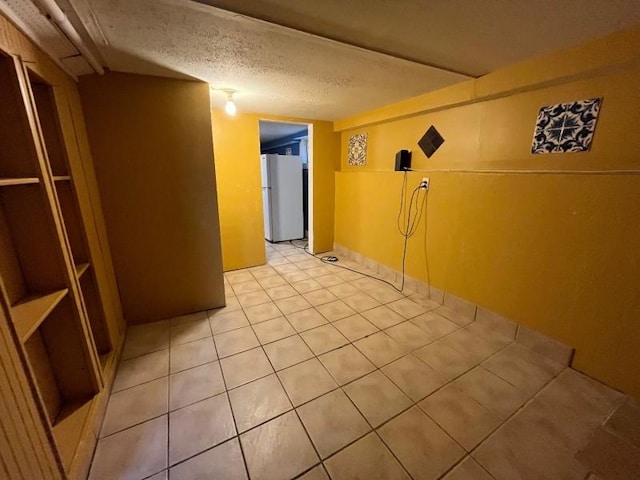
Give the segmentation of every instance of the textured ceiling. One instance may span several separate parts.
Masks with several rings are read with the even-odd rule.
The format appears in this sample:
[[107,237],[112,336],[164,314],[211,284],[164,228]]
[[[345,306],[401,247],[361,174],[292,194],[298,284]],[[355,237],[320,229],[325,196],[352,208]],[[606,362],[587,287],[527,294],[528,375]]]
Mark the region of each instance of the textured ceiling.
[[[93,35],[103,57],[111,70],[158,75],[171,74],[189,76],[207,81],[215,88],[232,88],[238,92],[234,95],[239,110],[318,119],[335,119],[461,81],[466,77],[300,33],[192,2],[172,0],[88,0],[108,44],[100,44],[98,35]],[[224,93],[214,93],[211,98],[215,105],[222,108],[225,98]]]
[[37,37],[36,42],[48,45],[49,51],[59,59],[64,58],[71,57],[78,54],[77,50],[59,30],[56,26],[49,21],[35,4],[30,1],[20,0],[0,0],[0,2],[4,3],[24,24],[28,25]]
[[476,76],[482,75],[532,56],[577,44],[624,28],[640,21],[640,1],[636,0],[345,0],[300,1],[292,0],[195,0],[201,3],[211,5],[342,41],[424,63],[443,67]]
[[[41,0],[0,0],[0,13],[8,17],[16,26],[20,30],[35,43],[61,67],[68,73],[75,77],[92,73],[94,70],[74,45],[57,25],[47,17],[46,11],[41,4]],[[85,29],[82,22],[76,15],[68,0],[56,0],[59,6],[67,16],[86,46],[91,50],[94,56],[99,56],[88,33]]]
[[[640,21],[640,0],[244,0],[56,0],[72,20],[81,19],[80,31],[90,35],[107,67],[119,71],[205,80],[213,87],[234,89],[238,110],[331,120],[387,104],[483,74],[532,56],[574,45],[622,29]],[[213,106],[222,107],[225,99],[224,93],[213,91]],[[28,0],[0,0],[16,4],[29,4]]]
[[91,73],[92,69],[89,65],[80,55],[78,51],[57,26],[50,22],[39,7],[31,1],[19,0],[0,0],[0,12],[7,14],[11,21],[46,52],[50,56],[56,60],[67,72],[75,76]]
[[274,140],[306,130],[308,126],[300,124],[285,123],[261,120],[259,123],[260,131],[260,142],[263,143]]

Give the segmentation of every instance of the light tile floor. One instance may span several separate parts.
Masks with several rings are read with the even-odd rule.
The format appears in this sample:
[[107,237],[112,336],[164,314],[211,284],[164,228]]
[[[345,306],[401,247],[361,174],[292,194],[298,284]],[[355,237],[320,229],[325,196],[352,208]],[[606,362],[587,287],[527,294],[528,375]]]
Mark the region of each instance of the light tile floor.
[[129,328],[123,352],[89,477],[96,480],[277,479],[445,479],[449,480],[640,479],[640,404],[581,374],[530,351],[499,330],[494,331],[416,294],[402,295],[380,282],[324,263],[287,244],[267,245],[269,265],[226,273],[227,307]]

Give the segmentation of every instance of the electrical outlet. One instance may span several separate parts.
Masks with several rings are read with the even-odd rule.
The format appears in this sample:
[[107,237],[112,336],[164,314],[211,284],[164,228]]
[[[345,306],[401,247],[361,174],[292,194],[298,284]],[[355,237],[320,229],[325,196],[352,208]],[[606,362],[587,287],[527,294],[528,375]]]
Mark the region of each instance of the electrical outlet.
[[421,182],[420,187],[422,189],[428,190],[430,185],[430,179],[427,177],[423,177]]

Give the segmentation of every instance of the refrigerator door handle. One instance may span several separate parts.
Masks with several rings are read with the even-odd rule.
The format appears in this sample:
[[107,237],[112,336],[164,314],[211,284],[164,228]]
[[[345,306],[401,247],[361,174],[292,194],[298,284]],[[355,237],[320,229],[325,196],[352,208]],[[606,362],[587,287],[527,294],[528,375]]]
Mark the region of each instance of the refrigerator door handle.
[[270,228],[271,236],[270,240],[273,241],[275,240],[274,235],[273,214],[273,210],[272,195],[271,188],[270,186],[268,187],[264,187],[267,189],[270,215],[269,216],[269,224]]

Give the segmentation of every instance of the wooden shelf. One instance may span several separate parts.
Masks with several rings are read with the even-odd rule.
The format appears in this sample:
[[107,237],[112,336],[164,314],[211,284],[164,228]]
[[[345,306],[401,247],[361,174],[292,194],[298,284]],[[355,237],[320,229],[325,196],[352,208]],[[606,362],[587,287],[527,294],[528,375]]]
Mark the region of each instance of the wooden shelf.
[[112,350],[108,352],[100,355],[99,357],[102,370],[105,371],[111,357],[112,353]]
[[30,122],[29,114],[25,108],[25,100],[21,93],[21,87],[16,63],[14,59],[0,52],[0,149],[3,153],[0,157],[0,177],[34,177],[39,176],[39,165],[37,152],[29,126]]
[[68,292],[68,289],[64,289],[43,295],[31,295],[22,300],[11,308],[11,315],[13,319],[17,333],[23,343],[27,340],[44,320],[47,316],[65,296]]
[[86,272],[90,265],[89,263],[83,263],[75,265],[76,270],[76,274],[79,279],[85,272]]
[[108,330],[105,323],[104,316],[104,312],[100,301],[98,292],[95,281],[95,276],[93,271],[88,271],[80,279],[79,277],[82,296],[84,301],[93,339],[98,353],[100,355],[109,353],[113,350]]
[[72,462],[77,448],[80,442],[86,421],[90,412],[92,403],[92,399],[81,401],[76,401],[65,404],[56,419],[53,426],[53,434],[66,470]]
[[[85,178],[74,174],[84,171],[85,160],[77,155],[76,135],[85,133],[77,129],[73,103],[63,85],[52,85],[51,81],[59,82],[57,74],[51,69],[34,69],[15,55],[8,55],[0,48],[0,210],[0,301],[8,310],[9,333],[0,350],[7,348],[8,356],[0,354],[0,373],[9,368],[10,375],[0,376],[0,384],[7,380],[6,392],[15,392],[11,405],[24,406],[21,416],[31,419],[28,435],[22,437],[0,432],[0,444],[8,446],[15,458],[7,456],[17,467],[10,463],[0,470],[14,476],[29,476],[29,472],[53,472],[65,478],[76,478],[86,469],[96,443],[94,428],[104,416],[104,409],[98,410],[97,400],[106,403],[107,394],[98,395],[105,386],[101,370],[109,372],[109,383],[115,371],[118,336],[111,345],[110,328],[103,304],[102,279],[92,266],[91,260],[102,261],[89,195],[84,194]],[[31,471],[25,468],[30,460],[39,462]],[[51,452],[36,455],[44,447]],[[6,424],[18,428],[20,421]],[[83,194],[78,198],[76,185]],[[49,79],[40,77],[46,71]]]
[[70,181],[56,182],[56,193],[59,201],[60,207],[71,249],[73,261],[77,264],[86,263],[89,259],[86,243],[86,234],[80,213],[78,202]]
[[14,186],[19,185],[38,184],[40,179],[33,177],[23,177],[21,178],[0,178],[0,186]]

